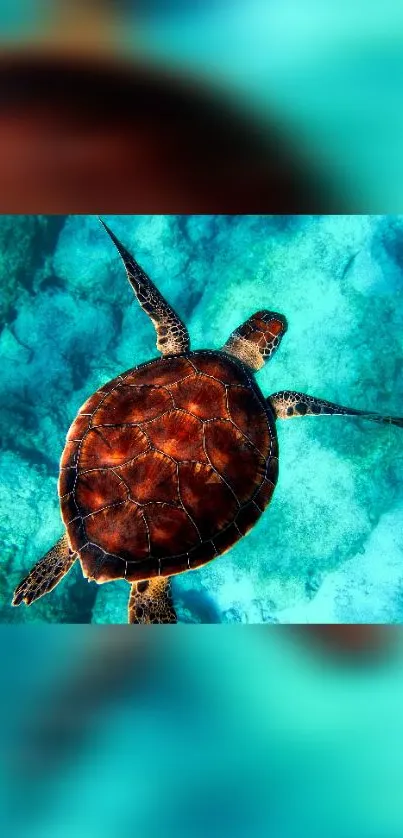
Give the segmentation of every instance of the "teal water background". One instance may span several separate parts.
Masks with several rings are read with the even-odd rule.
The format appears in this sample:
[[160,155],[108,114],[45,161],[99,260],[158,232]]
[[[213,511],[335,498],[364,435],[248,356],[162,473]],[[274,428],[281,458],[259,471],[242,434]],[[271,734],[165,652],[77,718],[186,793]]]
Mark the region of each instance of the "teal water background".
[[302,632],[274,626],[268,628],[235,626],[167,627],[78,627],[80,626],[2,626],[1,706],[3,726],[0,755],[0,824],[2,834],[25,838],[28,826],[32,838],[130,838],[134,832],[143,838],[206,838],[268,838],[401,838],[403,825],[401,726],[403,636],[401,630],[379,629],[391,641],[381,655],[346,658],[302,640]]
[[[188,324],[193,348],[220,348],[232,330],[259,308],[271,308],[287,315],[289,328],[277,354],[257,376],[265,395],[280,389],[296,389],[354,407],[403,416],[403,216],[195,216],[110,216],[105,218]],[[52,594],[28,608],[11,609],[12,589],[62,533],[56,486],[59,461],[68,427],[87,396],[113,376],[156,355],[154,329],[133,296],[120,260],[95,216],[62,218],[0,217],[2,331],[0,335],[1,439],[0,535],[2,547],[0,571],[0,619],[4,622],[125,622],[128,586],[122,582],[99,586],[85,582],[77,565]],[[345,417],[312,417],[279,423],[280,475],[273,501],[250,535],[224,556],[197,571],[174,579],[174,597],[181,622],[401,622],[403,614],[403,547],[402,430]]]

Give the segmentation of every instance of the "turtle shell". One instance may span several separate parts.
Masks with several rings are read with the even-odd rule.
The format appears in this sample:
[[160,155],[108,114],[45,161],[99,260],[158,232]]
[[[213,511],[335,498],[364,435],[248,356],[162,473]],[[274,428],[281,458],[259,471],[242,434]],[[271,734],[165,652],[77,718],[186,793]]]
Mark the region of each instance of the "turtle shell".
[[221,352],[199,352],[157,359],[122,374],[101,388],[84,404],[69,431],[61,462],[59,485],[61,511],[72,550],[78,552],[84,575],[100,583],[122,578],[130,582],[160,575],[168,576],[199,567],[227,550],[250,530],[270,501],[278,475],[278,450],[274,416],[254,380],[240,363]]

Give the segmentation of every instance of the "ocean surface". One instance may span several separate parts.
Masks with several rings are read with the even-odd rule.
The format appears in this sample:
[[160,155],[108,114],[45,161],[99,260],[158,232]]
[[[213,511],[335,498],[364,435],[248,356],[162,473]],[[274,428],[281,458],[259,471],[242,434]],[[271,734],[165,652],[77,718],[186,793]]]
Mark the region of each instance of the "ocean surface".
[[[403,216],[133,216],[107,216],[105,220],[139,261],[188,326],[193,348],[220,348],[233,329],[260,308],[284,312],[290,326],[276,355],[256,377],[264,395],[282,389],[295,389],[356,408],[403,416]],[[124,581],[99,586],[84,580],[77,564],[54,591],[29,607],[11,608],[12,590],[33,565],[63,533],[57,494],[58,465],[67,431],[79,407],[94,390],[121,372],[156,356],[154,328],[134,298],[119,257],[96,217],[4,216],[0,218],[1,327],[0,340],[0,540],[0,618],[1,622],[125,623],[128,586]],[[234,623],[401,622],[403,617],[403,430],[354,418],[308,417],[278,423],[281,474],[271,504],[250,534],[224,556],[198,570],[174,578],[173,593],[180,622],[190,623]]]

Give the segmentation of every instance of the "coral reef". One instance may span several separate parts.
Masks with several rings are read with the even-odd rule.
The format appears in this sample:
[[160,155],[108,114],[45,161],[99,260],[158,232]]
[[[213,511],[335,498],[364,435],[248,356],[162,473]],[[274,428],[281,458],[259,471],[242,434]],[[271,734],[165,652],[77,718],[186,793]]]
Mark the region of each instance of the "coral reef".
[[0,321],[12,319],[15,313],[15,305],[18,301],[21,306],[22,299],[27,299],[29,292],[52,282],[49,258],[53,253],[58,236],[64,222],[64,216],[12,216],[2,215],[0,226],[0,268],[1,278]]
[[[260,307],[285,313],[290,327],[275,357],[257,376],[264,394],[290,387],[348,405],[398,415],[403,414],[403,283],[403,216],[111,216],[107,220],[188,324],[193,348],[221,347],[233,329]],[[58,464],[69,424],[88,395],[111,377],[156,355],[154,330],[132,295],[120,261],[94,216],[62,219],[0,218],[0,269],[5,293],[3,299],[3,327],[0,334],[1,442],[0,520],[2,549],[0,572],[0,618],[4,621],[94,622],[125,623],[128,585],[88,585],[76,565],[55,591],[29,608],[11,609],[12,587],[62,533],[56,490]],[[205,567],[173,579],[173,591],[180,622],[319,622],[400,621],[403,616],[401,593],[403,575],[401,534],[403,521],[401,429],[343,417],[312,417],[278,424],[281,475],[271,505],[250,534],[225,555]]]

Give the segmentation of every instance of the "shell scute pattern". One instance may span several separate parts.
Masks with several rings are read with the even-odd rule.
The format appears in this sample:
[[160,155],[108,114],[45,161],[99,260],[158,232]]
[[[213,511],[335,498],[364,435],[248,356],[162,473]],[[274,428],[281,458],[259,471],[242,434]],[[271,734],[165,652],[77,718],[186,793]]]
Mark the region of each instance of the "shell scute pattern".
[[122,382],[121,386],[109,393],[95,413],[93,419],[93,424],[97,426],[119,424],[135,424],[150,420],[159,416],[172,406],[172,400],[169,393],[165,388],[144,384],[138,386],[127,384]]
[[129,582],[160,575],[167,576],[200,566],[228,549],[251,528],[271,498],[277,476],[277,441],[273,417],[245,369],[222,353],[194,352],[186,356],[162,358],[125,373],[104,386],[85,403],[68,434],[59,481],[62,514],[72,549],[79,553],[84,575],[102,582],[125,577]]

